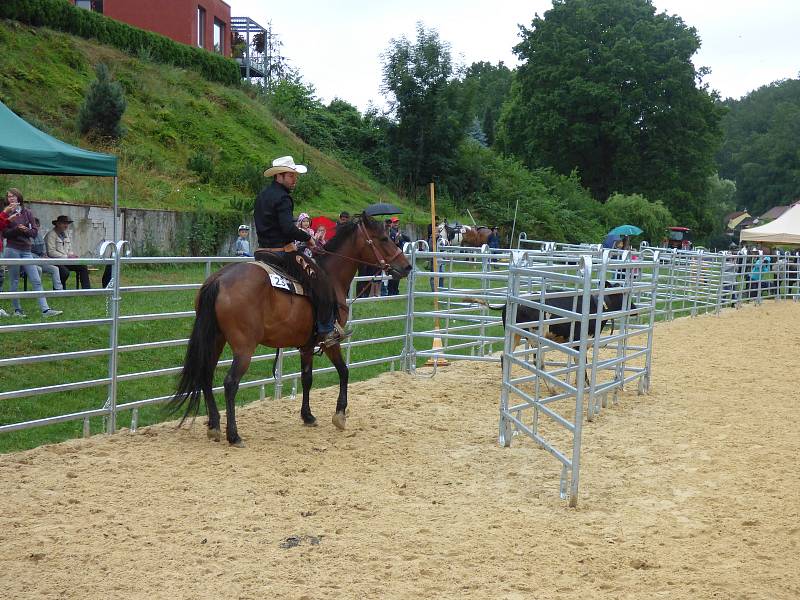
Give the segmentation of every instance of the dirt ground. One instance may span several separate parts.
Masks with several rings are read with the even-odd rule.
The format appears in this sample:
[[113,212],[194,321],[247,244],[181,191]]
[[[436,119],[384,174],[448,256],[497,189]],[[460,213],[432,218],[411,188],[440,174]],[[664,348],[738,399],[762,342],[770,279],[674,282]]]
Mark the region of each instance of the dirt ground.
[[8,598],[494,598],[545,599],[554,598],[797,599],[800,595],[800,495],[797,350],[800,346],[800,303],[767,303],[713,316],[680,319],[657,327],[651,393],[642,397],[631,391],[584,428],[580,504],[574,510],[558,497],[559,464],[529,440],[517,438],[510,450],[497,446],[499,366],[471,363],[448,366],[432,380],[394,372],[351,386],[349,429],[340,433],[330,422],[336,390],[314,390],[312,404],[321,426],[304,429],[299,418],[299,401],[265,402],[240,410],[239,428],[249,447],[241,450],[208,441],[200,418],[191,431],[165,426],[65,443],[0,457],[0,596]]

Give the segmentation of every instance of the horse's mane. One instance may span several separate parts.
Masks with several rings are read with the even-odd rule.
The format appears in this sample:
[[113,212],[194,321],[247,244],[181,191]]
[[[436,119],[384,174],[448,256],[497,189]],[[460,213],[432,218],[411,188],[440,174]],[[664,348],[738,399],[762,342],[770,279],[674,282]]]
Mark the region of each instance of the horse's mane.
[[373,229],[379,224],[374,219],[362,213],[358,218],[351,220],[344,224],[338,224],[336,228],[336,233],[332,239],[325,244],[324,249],[331,252],[335,252],[339,250],[349,238],[351,238],[357,229],[360,222],[363,221],[368,229]]

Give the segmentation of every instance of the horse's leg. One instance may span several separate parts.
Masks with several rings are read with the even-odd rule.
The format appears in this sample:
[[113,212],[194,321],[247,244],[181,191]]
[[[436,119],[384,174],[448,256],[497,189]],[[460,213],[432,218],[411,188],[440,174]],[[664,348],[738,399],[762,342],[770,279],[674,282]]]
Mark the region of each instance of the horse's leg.
[[231,367],[226,375],[224,382],[226,405],[226,414],[227,418],[226,435],[227,440],[232,446],[239,447],[245,447],[244,443],[238,434],[235,418],[235,397],[238,390],[240,381],[249,367],[253,351],[249,350],[248,352],[242,352],[234,351]]
[[301,415],[303,422],[306,426],[316,426],[316,419],[311,412],[310,405],[310,392],[313,380],[313,346],[307,346],[300,349],[301,363],[302,402],[301,411]]
[[349,370],[342,356],[340,345],[335,345],[325,349],[326,354],[336,369],[340,380],[339,384],[340,388],[335,413],[332,420],[334,425],[341,430],[345,429],[346,423],[347,394],[349,374]]
[[[219,442],[221,438],[220,415],[213,393],[213,380],[206,383],[203,387],[203,393],[207,409],[208,421],[208,429],[207,434],[209,439]],[[226,342],[223,338],[217,341],[215,365],[218,361]]]

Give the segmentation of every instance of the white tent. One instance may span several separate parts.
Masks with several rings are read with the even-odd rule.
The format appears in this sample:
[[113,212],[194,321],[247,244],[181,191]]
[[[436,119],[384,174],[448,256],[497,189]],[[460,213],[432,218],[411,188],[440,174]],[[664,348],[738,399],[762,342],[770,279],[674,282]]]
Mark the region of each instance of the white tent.
[[766,242],[774,244],[781,244],[800,245],[800,203],[796,203],[780,217],[762,226],[740,230],[740,239],[742,242],[749,241]]

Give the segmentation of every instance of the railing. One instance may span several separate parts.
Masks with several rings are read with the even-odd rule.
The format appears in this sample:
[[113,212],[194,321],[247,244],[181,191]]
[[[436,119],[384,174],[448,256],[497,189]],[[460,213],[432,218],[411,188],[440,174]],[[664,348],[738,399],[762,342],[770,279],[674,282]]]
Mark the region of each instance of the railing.
[[[633,276],[632,297],[636,305],[654,303],[657,320],[718,311],[725,307],[773,299],[800,300],[800,254],[768,256],[673,251],[647,248],[634,252],[536,242],[533,250],[450,248],[432,254],[423,241],[404,248],[415,269],[402,288],[416,291],[391,297],[359,298],[351,303],[351,321],[356,327],[356,337],[342,346],[351,369],[379,365],[413,371],[427,359],[436,367],[442,359],[499,362],[497,351],[504,341],[500,314],[472,301],[477,299],[496,305],[505,304],[508,296],[509,264],[512,259],[521,267],[536,269],[559,264],[576,266],[581,256],[590,256],[593,262],[608,260],[606,278],[614,283],[621,274]],[[128,256],[126,243],[105,245],[102,259],[0,259],[0,266],[69,263],[112,269],[111,285],[104,289],[0,293],[0,302],[13,298],[80,298],[105,297],[105,307],[88,318],[31,323],[5,319],[0,322],[0,347],[7,349],[12,340],[69,331],[85,331],[85,346],[68,352],[37,351],[34,340],[15,356],[1,355],[0,368],[5,375],[12,367],[37,375],[36,367],[55,362],[60,370],[57,382],[42,382],[26,377],[30,384],[0,384],[0,433],[82,419],[85,433],[89,434],[89,419],[103,418],[105,432],[117,431],[119,412],[130,412],[130,428],[136,430],[140,408],[164,403],[173,390],[171,381],[162,385],[154,378],[174,377],[182,368],[178,357],[156,367],[145,359],[127,373],[120,368],[120,359],[154,352],[160,357],[186,345],[186,337],[145,341],[132,334],[126,343],[120,342],[120,328],[127,332],[138,326],[171,320],[188,325],[194,315],[190,295],[184,295],[168,310],[127,310],[142,299],[197,290],[202,282],[137,285],[123,285],[128,268],[150,265],[203,265],[206,278],[212,271],[212,265],[249,260],[235,257],[188,258],[184,257],[139,258]],[[294,395],[299,377],[295,349],[278,355],[275,376],[250,376],[239,388],[264,399],[270,389],[274,398],[281,398],[289,384]],[[61,398],[74,393],[104,399],[77,410],[59,410]],[[15,419],[19,403],[39,403],[49,408],[45,417]],[[541,291],[535,279],[527,279],[519,291],[531,294]],[[82,367],[90,359],[107,359],[108,367]],[[273,360],[274,352],[262,352],[252,358],[255,363]],[[139,392],[137,385],[147,380],[158,393]],[[330,365],[315,369],[316,375],[335,371]],[[644,268],[644,264],[654,261],[657,252],[658,269]],[[222,358],[219,367],[226,368],[232,361]]]
[[[7,319],[0,326],[0,345],[7,335],[30,335],[34,332],[48,330],[66,331],[81,328],[103,327],[107,329],[108,343],[103,346],[68,352],[31,353],[26,355],[0,359],[0,370],[14,367],[30,369],[39,363],[60,362],[64,364],[65,378],[71,373],[81,373],[80,367],[67,368],[70,362],[90,358],[107,357],[109,362],[106,376],[74,380],[53,385],[35,385],[21,389],[0,389],[0,401],[4,407],[0,433],[83,419],[83,434],[89,435],[89,420],[96,417],[104,418],[103,430],[111,434],[118,429],[118,414],[123,411],[131,411],[130,429],[137,430],[139,408],[163,403],[171,398],[172,386],[166,383],[159,395],[142,397],[123,402],[119,401],[118,387],[123,384],[165,376],[175,376],[183,369],[181,364],[121,374],[118,359],[121,354],[145,351],[162,352],[169,348],[182,347],[188,343],[188,338],[170,339],[129,344],[119,344],[119,327],[129,324],[168,320],[188,320],[194,317],[191,302],[187,296],[185,310],[120,314],[120,304],[139,295],[158,296],[167,292],[197,291],[202,283],[145,285],[120,285],[127,268],[138,265],[204,265],[205,278],[212,273],[212,265],[252,260],[245,257],[221,257],[199,258],[177,257],[139,258],[127,256],[125,242],[118,246],[111,244],[104,248],[112,257],[101,259],[0,259],[0,268],[4,265],[69,264],[112,268],[112,279],[108,287],[100,289],[52,291],[0,292],[0,300],[9,299],[57,298],[102,296],[106,298],[105,315],[92,318],[28,323]],[[395,321],[402,323],[396,333],[381,336],[373,335],[341,344],[350,369],[383,364],[394,368],[404,359],[403,344],[406,339],[406,293],[397,296],[354,299],[350,303],[350,321],[357,331],[375,324]],[[9,413],[15,413],[9,403],[16,401],[48,402],[55,408],[60,394],[107,387],[105,402],[89,409],[16,422],[9,422]],[[272,385],[275,399],[281,397],[286,384],[291,384],[293,397],[300,377],[299,369],[291,371],[286,368],[299,353],[295,349],[282,351],[277,358],[274,376],[252,378],[241,383],[239,390],[258,388],[260,398],[264,399],[267,385]],[[383,312],[378,316],[361,315],[361,307],[383,303],[398,299],[401,307],[395,314]],[[392,343],[400,349],[361,360],[351,360],[356,349],[377,345],[386,350]],[[275,352],[262,352],[253,356],[252,363],[275,359]],[[354,298],[356,285],[361,281],[370,282],[374,277],[356,277],[350,296]],[[315,374],[335,372],[334,366],[315,368]],[[230,366],[232,361],[223,359],[218,366],[222,368]],[[223,390],[222,386],[213,388],[215,393]]]

